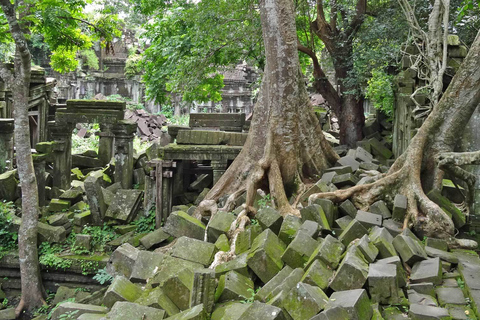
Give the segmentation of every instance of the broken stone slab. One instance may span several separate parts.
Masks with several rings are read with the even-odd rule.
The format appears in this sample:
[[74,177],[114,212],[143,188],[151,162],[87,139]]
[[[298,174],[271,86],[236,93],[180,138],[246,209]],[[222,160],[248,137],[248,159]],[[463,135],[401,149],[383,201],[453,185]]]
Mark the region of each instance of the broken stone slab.
[[456,228],[459,229],[466,224],[466,218],[462,211],[457,208],[449,199],[441,195],[441,192],[437,190],[431,190],[427,195],[429,199],[436,203],[448,216],[452,218],[453,221]]
[[458,262],[458,258],[455,254],[445,251],[434,248],[428,247],[429,246],[425,247],[426,254],[430,257],[437,257],[444,261],[455,264],[459,263]]
[[351,201],[347,199],[339,205],[339,210],[341,214],[350,216],[351,218],[355,218],[356,214],[357,214],[357,210],[356,208]]
[[393,238],[391,234],[384,228],[373,228],[369,236],[370,239],[379,251],[379,257],[383,259],[384,258],[388,258],[393,256],[397,256],[397,253],[393,244]]
[[[301,220],[300,218],[293,215],[287,215],[283,220],[280,230],[278,234],[279,239],[282,240],[287,246],[292,241],[300,228],[301,224]],[[310,234],[311,237],[315,236]],[[317,234],[318,236],[318,231]]]
[[120,189],[116,193],[112,203],[108,208],[105,214],[105,217],[108,218],[127,223],[130,223],[135,217],[138,212],[141,201],[141,197],[144,192],[140,190],[128,189]]
[[330,282],[330,287],[335,291],[340,291],[356,289],[362,288],[365,283],[367,279],[369,267],[367,262],[359,255],[352,251],[348,251],[345,256],[338,269],[331,283]]
[[149,233],[140,239],[140,243],[148,250],[149,249],[153,249],[157,248],[160,244],[169,239],[170,235],[166,233],[163,229],[164,228],[159,228]]
[[453,305],[465,305],[466,303],[465,297],[462,290],[460,288],[444,287],[437,287],[435,290],[439,304],[443,307],[448,304]]
[[413,283],[427,282],[431,282],[439,286],[442,282],[442,265],[439,258],[431,258],[416,263],[413,265],[412,272],[409,280]]
[[172,316],[180,312],[178,308],[163,291],[160,287],[155,287],[157,288],[144,290],[142,294],[134,303],[144,306],[165,310],[167,316]]
[[78,317],[82,315],[87,313],[92,314],[105,314],[109,311],[108,307],[85,304],[76,303],[72,302],[64,302],[59,305],[55,310],[52,315],[52,319],[57,320],[62,319],[61,316],[68,313],[75,312],[75,317]]
[[375,260],[378,254],[378,250],[375,245],[371,242],[368,236],[369,235],[365,235],[356,243],[355,244],[362,254],[367,261],[369,263],[373,263]]
[[64,227],[60,226],[51,226],[47,224],[40,222],[38,222],[37,226],[38,238],[40,242],[59,243],[65,241],[66,237],[66,231]]
[[314,201],[313,204],[316,204],[321,206],[327,218],[327,220],[330,226],[334,225],[333,224],[334,220],[338,218],[338,209],[337,207],[331,200],[319,198]]
[[250,249],[255,238],[262,233],[262,229],[261,226],[257,225],[250,225],[243,231],[238,234],[235,246],[235,254],[238,255],[247,251]]
[[422,294],[410,289],[411,290],[407,290],[409,304],[417,304],[421,305],[438,307],[438,303],[434,296],[426,295],[427,294]]
[[282,269],[284,264],[281,257],[286,248],[285,244],[269,229],[267,229],[257,236],[253,242],[251,250],[247,258],[247,264],[260,279],[264,284],[270,280]]
[[320,259],[316,259],[311,264],[306,271],[301,281],[308,284],[319,287],[320,289],[325,290],[327,289],[331,279],[333,275],[333,270],[329,267]]
[[366,234],[368,234],[368,230],[357,220],[353,219],[351,223],[346,227],[340,235],[338,239],[346,246],[352,241],[358,238],[358,239],[362,237]]
[[103,299],[103,303],[106,307],[110,308],[118,301],[127,301],[132,302],[136,300],[141,294],[142,290],[123,276],[116,276],[107,290],[105,294]]
[[202,222],[182,211],[171,212],[163,229],[164,231],[174,237],[179,238],[183,236],[194,238],[200,240],[204,240],[205,230],[205,226]]
[[380,200],[372,204],[369,208],[369,212],[380,215],[384,218],[382,219],[388,219],[392,216],[390,211],[384,201]]
[[332,269],[335,270],[339,264],[343,252],[344,252],[345,248],[344,244],[335,238],[330,235],[327,235],[322,243],[319,244],[311,255],[307,263],[308,268],[314,261],[318,259],[320,260]]
[[48,211],[53,212],[58,212],[67,211],[70,207],[71,206],[70,201],[66,200],[54,199],[52,199],[48,207]]
[[283,313],[281,308],[266,304],[255,301],[249,307],[242,315],[242,320],[256,320],[260,319],[265,320],[280,320],[284,319]]
[[131,272],[130,279],[133,282],[147,282],[148,279],[152,278],[162,263],[164,259],[164,254],[156,252],[143,251],[139,251]]
[[331,226],[330,225],[327,218],[325,213],[320,205],[314,204],[313,204],[301,209],[300,211],[302,222],[304,222],[308,220],[314,221],[321,225],[322,229],[329,230]]
[[106,269],[109,274],[113,276],[122,275],[126,277],[126,278],[130,278],[133,268],[138,257],[140,251],[131,245],[127,243],[118,247],[111,255],[107,265]]
[[393,219],[398,221],[403,222],[407,211],[407,198],[403,195],[397,194],[394,199],[393,209],[392,213],[392,217]]
[[349,319],[356,320],[371,319],[373,313],[368,295],[365,289],[353,289],[355,290],[350,290],[335,292],[330,296],[329,303],[329,307],[341,307],[345,309],[350,317]]
[[256,292],[254,299],[262,302],[266,302],[267,298],[272,296],[272,292],[279,286],[283,283],[286,278],[292,273],[293,269],[287,265],[285,265],[285,267],[275,275],[275,276]]
[[213,261],[214,256],[216,252],[216,246],[212,243],[206,242],[196,239],[183,236],[177,239],[176,243],[172,246],[172,256],[204,265],[206,267],[210,265]]
[[360,210],[358,210],[355,219],[361,223],[367,230],[375,226],[381,227],[382,225],[382,217],[381,215],[368,212]]
[[221,211],[219,211],[214,215],[210,219],[207,228],[207,238],[209,242],[215,242],[221,234],[226,235],[230,229],[231,225],[235,220],[235,216],[233,214]]
[[298,232],[296,236],[292,242],[288,245],[283,254],[281,258],[286,264],[293,268],[303,268],[307,262],[314,251],[318,244],[316,240],[315,240],[307,234],[303,232]]
[[447,309],[437,307],[415,304],[411,304],[409,310],[408,314],[411,318],[416,320],[431,319],[451,319],[450,315]]
[[108,314],[107,313],[106,319],[125,320],[141,319],[144,320],[151,320],[164,319],[165,311],[160,309],[144,306],[134,303],[122,301],[117,301],[113,306]]
[[248,253],[244,253],[236,256],[236,258],[225,263],[218,265],[215,269],[216,278],[230,271],[234,271],[239,273],[245,276],[250,276],[248,269],[247,260]]
[[274,209],[269,207],[266,207],[259,210],[255,217],[258,221],[263,230],[264,229],[270,229],[276,234],[278,234],[280,230],[283,221],[283,217]]
[[397,284],[397,267],[392,264],[378,263],[374,263],[369,265],[368,281],[369,291],[371,298],[373,302],[377,302],[383,304],[395,304],[400,303],[398,293],[399,288]]
[[324,309],[328,301],[328,297],[320,288],[304,283],[300,282],[293,287],[283,301],[283,307],[294,320],[309,319],[317,314]]
[[345,173],[347,174],[339,174],[334,177],[333,176],[332,183],[338,188],[340,188],[348,186],[352,186],[356,185],[359,181],[359,180],[354,174],[350,173]]
[[204,307],[203,304],[201,304],[189,309],[188,309],[170,317],[166,318],[166,320],[204,320],[208,319],[207,314],[207,312]]
[[416,262],[424,260],[428,258],[424,248],[416,241],[411,238],[411,237],[400,234],[393,239],[393,244],[396,250],[404,262],[411,266]]
[[223,302],[233,300],[240,300],[249,299],[253,294],[253,281],[249,278],[234,271],[230,271],[220,277],[217,288],[215,292],[215,302]]

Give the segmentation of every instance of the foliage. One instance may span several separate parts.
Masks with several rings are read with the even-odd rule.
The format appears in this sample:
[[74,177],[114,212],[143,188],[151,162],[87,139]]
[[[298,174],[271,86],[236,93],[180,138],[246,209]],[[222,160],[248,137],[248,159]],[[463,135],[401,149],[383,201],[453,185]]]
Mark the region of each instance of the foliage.
[[154,208],[150,210],[148,215],[147,216],[143,216],[137,220],[132,222],[132,224],[136,225],[136,232],[138,233],[142,233],[151,232],[155,230],[155,210]]
[[394,103],[393,76],[387,74],[384,70],[384,68],[377,68],[372,71],[372,76],[370,80],[368,80],[368,86],[366,90],[366,98],[370,99],[373,103],[375,108],[381,110],[386,115],[391,118],[393,117]]
[[141,57],[140,55],[135,53],[135,54],[129,56],[127,60],[126,59],[126,64],[124,70],[126,78],[129,79],[133,78],[135,76],[140,74],[142,70],[141,65]]
[[82,274],[85,275],[91,274],[96,270],[98,269],[99,265],[100,264],[96,261],[85,260],[81,260],[80,262],[80,266],[82,271]]
[[107,243],[113,240],[118,237],[114,230],[111,226],[105,224],[102,226],[87,226],[82,229],[82,234],[87,234],[92,236],[91,244],[94,249],[102,251]]
[[18,234],[12,230],[14,230],[12,221],[12,217],[14,214],[14,206],[12,202],[0,202],[0,259],[8,252],[16,248],[17,244]]
[[86,49],[79,52],[79,57],[82,58],[83,62],[83,66],[87,66],[90,69],[94,70],[98,70],[99,68],[99,61],[97,56],[94,50],[90,49]]
[[258,205],[260,208],[264,208],[270,205],[272,200],[270,194],[266,194],[266,195],[261,198],[261,199],[257,201]]
[[75,298],[69,298],[65,300],[58,303],[52,308],[48,314],[47,319],[51,320],[54,312],[55,312],[59,305],[63,304],[61,303],[70,302],[75,302]]
[[47,242],[43,242],[39,247],[39,261],[42,265],[53,268],[58,269],[65,269],[69,268],[73,264],[71,260],[61,258],[57,255],[63,250],[62,246],[58,245],[53,245]]
[[75,128],[72,134],[72,154],[82,153],[88,150],[93,150],[98,151],[99,141],[99,136],[94,133],[101,131],[98,124],[83,124],[82,126],[87,129],[87,131],[90,135],[86,137],[82,138],[77,136],[78,130]]
[[106,283],[110,283],[113,279],[113,278],[106,270],[106,268],[102,268],[104,269],[99,269],[96,275],[92,277],[94,278],[93,279],[97,281],[102,285]]

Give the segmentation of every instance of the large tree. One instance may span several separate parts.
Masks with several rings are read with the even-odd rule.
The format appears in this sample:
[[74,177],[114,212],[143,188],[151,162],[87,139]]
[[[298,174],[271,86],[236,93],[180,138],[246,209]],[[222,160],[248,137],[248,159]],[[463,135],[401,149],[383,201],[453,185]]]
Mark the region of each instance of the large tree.
[[[38,259],[37,240],[37,224],[39,215],[38,192],[32,158],[29,130],[28,110],[29,101],[32,57],[28,45],[28,39],[32,32],[42,34],[46,42],[53,51],[52,62],[57,68],[66,71],[76,67],[75,54],[77,50],[91,47],[93,39],[109,41],[115,33],[113,28],[114,16],[106,17],[94,23],[86,20],[82,12],[86,3],[82,1],[69,2],[57,1],[22,1],[0,0],[0,29],[5,36],[2,40],[2,46],[9,41],[14,44],[14,56],[0,58],[0,77],[12,91],[14,122],[14,136],[16,152],[16,159],[22,194],[22,222],[19,230],[18,239],[22,297],[16,310],[17,316],[25,309],[31,310],[45,303]],[[8,65],[9,60],[14,63]]]

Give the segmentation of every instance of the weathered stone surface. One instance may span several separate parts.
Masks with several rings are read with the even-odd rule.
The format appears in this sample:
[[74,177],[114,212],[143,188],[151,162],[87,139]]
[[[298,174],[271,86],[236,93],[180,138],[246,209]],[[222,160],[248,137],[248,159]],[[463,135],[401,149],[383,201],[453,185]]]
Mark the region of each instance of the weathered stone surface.
[[393,244],[396,250],[404,262],[410,265],[412,265],[417,262],[423,260],[427,259],[427,255],[423,247],[415,240],[410,237],[401,234],[395,237],[393,241]]
[[359,146],[359,147],[356,148],[355,153],[355,158],[363,162],[369,163],[373,161],[373,156],[370,152]]
[[470,307],[463,305],[464,306],[456,305],[446,305],[445,307],[448,311],[452,318],[456,320],[461,319],[471,319],[474,312]]
[[198,220],[190,216],[186,213],[182,211],[178,211],[176,212],[172,212],[167,219],[167,221],[163,229],[167,233],[177,238],[184,236],[197,239],[202,240],[204,239],[205,229],[205,225]]
[[143,251],[139,251],[131,272],[130,279],[133,282],[145,282],[152,277],[153,277],[156,271],[162,263],[164,259],[164,254],[156,252]]
[[84,184],[85,188],[90,211],[91,211],[92,221],[95,225],[101,225],[104,216],[107,209],[107,207],[103,197],[102,187],[104,184],[103,177],[103,173],[102,169],[97,171],[91,172],[85,180]]
[[223,234],[219,236],[215,243],[215,245],[218,251],[222,251],[227,252],[230,250],[230,243],[226,235],[224,234]]
[[374,263],[369,266],[368,280],[369,290],[370,295],[373,302],[377,302],[383,304],[397,304],[399,300],[398,292],[399,288],[397,284],[397,267],[392,264],[378,263]]
[[403,222],[407,209],[407,198],[403,195],[397,194],[394,199],[394,202],[392,216],[393,219],[398,221]]
[[221,211],[219,211],[210,219],[207,228],[207,238],[209,242],[215,242],[221,234],[226,234],[229,230],[234,220],[235,222],[235,217],[233,214]]
[[292,242],[288,246],[284,252],[281,258],[286,264],[293,268],[303,268],[306,263],[318,244],[312,237],[303,232],[298,232],[296,236]]
[[141,294],[142,290],[123,276],[116,276],[107,290],[104,296],[103,300],[103,304],[109,308],[110,308],[118,301],[127,301],[132,302],[136,300]]
[[345,256],[338,269],[329,287],[336,291],[340,291],[356,289],[362,288],[365,283],[367,279],[369,267],[365,260],[353,251],[348,251]]
[[320,205],[314,204],[313,204],[301,209],[300,211],[302,222],[304,222],[308,220],[314,221],[321,225],[323,229],[328,230],[330,230],[330,225],[323,209]]
[[82,201],[84,192],[82,188],[80,187],[74,187],[70,189],[69,189],[59,196],[59,199],[62,200],[69,201],[71,205],[73,205],[81,201]]
[[58,226],[59,227],[49,225],[41,222],[38,222],[37,226],[38,228],[38,237],[40,242],[59,243],[65,241],[66,237],[66,231],[64,227]]
[[52,215],[47,218],[48,223],[53,226],[62,226],[69,222],[69,221],[68,217],[66,213],[59,213],[61,214],[56,214]]
[[326,173],[331,173],[333,172],[337,174],[333,175],[331,180],[329,181],[325,178],[328,178],[325,173],[322,178],[324,182],[332,182],[333,177],[334,177],[337,175],[349,174],[353,172],[352,169],[352,167],[348,166],[337,166],[326,169]]
[[434,296],[426,295],[427,294],[422,294],[410,289],[411,290],[407,290],[408,298],[410,300],[408,300],[410,304],[417,304],[421,305],[438,307],[438,303]]
[[92,216],[91,211],[83,211],[85,212],[78,213],[74,215],[74,225],[77,226],[82,227],[88,224],[92,221]]
[[368,233],[367,229],[358,221],[354,219],[352,221],[340,235],[339,240],[346,246],[352,241],[363,236]]
[[[181,310],[187,310],[190,306],[190,299],[191,293],[193,286],[194,272],[186,268],[181,267],[177,269],[167,270],[167,266],[162,266],[157,274],[157,275],[164,270],[168,273],[161,275],[163,279],[160,285],[164,292],[175,305]],[[169,268],[172,268],[171,264]],[[152,284],[153,287],[156,284]]]
[[378,250],[372,242],[371,244],[369,237],[365,235],[355,244],[363,255],[369,264],[370,263],[374,262],[378,254]]
[[318,259],[320,260],[332,269],[336,269],[341,259],[342,254],[346,247],[338,240],[330,235],[327,235],[322,243],[317,246],[317,247],[311,255],[307,263],[307,267],[311,265],[314,261]]
[[249,250],[250,249],[255,238],[261,233],[262,233],[262,228],[258,225],[251,225],[246,228],[245,231],[239,233],[237,237],[235,249],[235,254],[238,255]]
[[156,288],[148,290],[143,291],[142,295],[134,302],[138,304],[145,306],[164,310],[168,316],[172,316],[180,312],[178,308],[168,297],[160,287],[156,287]]
[[434,297],[436,295],[435,290],[435,286],[430,282],[425,282],[423,283],[413,283],[409,284],[408,288],[417,292],[418,293],[431,296],[432,297]]
[[178,238],[172,249],[172,256],[197,263],[202,264],[206,267],[210,265],[213,260],[216,249],[214,244],[183,236],[183,237]]
[[392,256],[392,257],[381,259],[376,262],[378,264],[391,264],[396,266],[397,278],[397,285],[400,287],[405,287],[406,285],[406,276],[402,261],[401,261],[400,257],[396,256]]
[[162,229],[164,228],[159,228],[149,233],[140,239],[140,242],[147,250],[152,248],[153,249],[155,248],[165,241],[171,236]]
[[411,283],[427,282],[431,282],[437,285],[440,285],[442,281],[442,265],[439,258],[432,258],[418,262],[413,265],[412,272],[410,277]]
[[291,289],[286,297],[283,301],[283,307],[294,320],[309,319],[324,309],[328,301],[328,297],[320,288],[303,283],[300,282]]
[[208,269],[196,270],[194,273],[194,278],[193,285],[190,298],[190,307],[193,307],[197,305],[203,304],[206,312],[210,314],[213,310],[215,302],[215,293],[217,286],[217,282],[215,278],[215,274],[214,270],[206,268]]
[[440,319],[451,319],[450,315],[447,309],[437,307],[421,305],[417,304],[412,304],[409,309],[409,315],[412,319],[417,320]]
[[356,214],[357,214],[357,210],[356,208],[351,201],[347,199],[339,205],[339,208],[338,208],[341,214],[351,216],[349,217],[355,218]]
[[329,267],[320,259],[316,259],[309,267],[306,271],[301,281],[308,284],[316,286],[323,290],[327,289],[330,281],[333,275],[333,270]]
[[15,312],[15,308],[7,308],[9,309],[1,310],[0,311],[0,319],[3,320],[15,320],[16,318]]
[[287,245],[293,240],[297,232],[300,228],[301,224],[301,220],[300,218],[293,215],[287,215],[283,220],[280,230],[278,234],[279,239],[281,240]]
[[446,241],[442,239],[438,239],[429,237],[426,238],[425,244],[427,247],[434,248],[439,250],[448,251],[448,245]]
[[368,296],[367,292],[363,289],[357,289],[353,290],[343,291],[333,293],[330,297],[329,302],[330,307],[341,307],[346,310],[350,317],[349,319],[356,320],[371,319],[373,313]]
[[128,278],[130,277],[134,266],[139,254],[139,250],[127,243],[122,245],[115,250],[111,255],[109,260],[107,264],[107,271],[110,275],[114,276],[118,275],[122,275]]
[[333,177],[332,182],[337,188],[340,188],[348,186],[354,186],[359,181],[357,177],[354,175],[350,173],[345,173],[347,174],[340,174]]
[[17,182],[15,177],[16,173],[16,170],[11,170],[13,171],[8,171],[4,173],[0,174],[0,199],[7,201],[15,201],[17,198],[16,194]]
[[220,277],[217,288],[215,292],[215,301],[219,302],[223,302],[233,300],[241,300],[250,298],[253,294],[253,281],[249,278],[234,271],[230,271]]
[[138,211],[141,202],[141,198],[143,191],[131,189],[120,189],[116,193],[112,203],[108,208],[105,214],[105,217],[128,223],[132,221],[135,217]]
[[386,159],[390,159],[393,155],[394,154],[379,141],[376,138],[372,138],[368,140],[371,146],[372,154],[375,156]]
[[269,207],[266,207],[259,210],[255,217],[258,221],[262,229],[270,229],[276,234],[278,234],[280,230],[283,221],[283,217],[274,209]]
[[305,220],[301,225],[297,232],[302,232],[306,234],[315,239],[318,238],[319,235],[323,227],[316,222],[311,220]]
[[218,277],[230,271],[235,271],[245,276],[249,276],[247,261],[247,259],[248,253],[246,252],[244,253],[236,256],[236,258],[225,263],[218,265],[215,269],[216,276]]
[[107,315],[106,319],[125,320],[132,320],[136,319],[147,320],[153,320],[164,319],[165,311],[160,309],[144,306],[134,303],[122,301],[117,301],[113,306],[110,311]]
[[75,316],[78,317],[82,315],[87,313],[94,314],[105,314],[108,312],[108,308],[101,306],[92,305],[76,303],[72,302],[66,302],[60,304],[56,309],[52,315],[52,320],[58,320],[62,318],[60,316],[70,312],[75,312]]
[[204,308],[203,303],[192,308],[188,309],[168,318],[165,319],[167,320],[206,320],[208,319],[206,310]]
[[215,309],[211,316],[211,320],[236,320],[240,319],[245,311],[249,308],[249,304],[242,303],[236,302],[229,302],[225,303],[215,304]]
[[383,215],[381,216],[385,219],[387,219],[391,218],[391,213],[384,201],[380,200],[372,204],[369,209],[369,212],[376,214]]
[[350,156],[346,155],[348,156],[341,157],[341,158],[337,160],[336,165],[339,166],[349,166],[352,168],[352,172],[354,172],[357,170],[358,170],[360,163],[357,161],[356,161],[354,157]]
[[391,234],[384,228],[373,228],[369,236],[370,239],[379,251],[379,257],[383,259],[384,258],[392,257],[397,255],[396,251],[393,245],[393,238]]
[[282,311],[280,308],[270,305],[261,303],[256,301],[251,304],[247,310],[242,314],[242,320],[256,320],[260,319],[265,320],[279,320],[284,319]]
[[394,237],[402,233],[403,229],[403,225],[401,222],[393,220],[394,219],[384,219],[382,223],[382,226]]
[[281,257],[286,248],[284,243],[269,229],[267,229],[257,236],[253,242],[251,250],[247,258],[247,264],[260,279],[262,282],[266,283],[271,279],[282,269],[284,264]]
[[458,263],[458,259],[455,254],[445,251],[434,248],[428,247],[429,246],[425,247],[426,254],[430,257],[437,257],[444,261],[450,262],[451,263],[456,264]]
[[269,281],[262,287],[258,291],[255,295],[255,300],[258,300],[262,302],[266,302],[268,297],[271,297],[274,290],[284,282],[285,278],[286,278],[292,273],[293,269],[287,265],[284,265],[286,266]]
[[61,302],[65,301],[65,300],[74,298],[76,300],[74,301],[79,301],[88,296],[90,294],[89,293],[81,291],[76,290],[73,288],[62,286],[58,287],[58,288],[54,298],[51,303],[52,305],[56,305]]
[[330,308],[325,310],[310,319],[311,320],[335,320],[346,319],[350,319],[350,317],[346,309],[342,307],[332,307]]
[[70,201],[66,200],[54,199],[52,199],[48,207],[48,210],[51,212],[58,212],[67,211],[70,207]]
[[337,225],[342,231],[345,229],[346,229],[353,219],[349,216],[347,215],[335,220],[335,225]]
[[457,287],[458,288],[451,288],[439,287],[435,289],[435,292],[440,306],[445,307],[446,304],[457,305],[465,305],[466,303],[465,297],[461,289]]
[[91,250],[91,243],[92,237],[91,235],[81,234],[76,234],[75,237],[75,246],[81,248],[83,248],[87,250]]
[[296,268],[289,274],[284,278],[281,281],[278,285],[269,292],[265,299],[269,304],[274,305],[280,307],[283,305],[283,301],[285,297],[286,297],[288,293],[297,283],[301,281],[301,280],[304,275],[304,271],[300,268]]
[[361,223],[367,230],[371,228],[371,227],[378,226],[380,227],[382,224],[382,217],[381,215],[368,212],[360,210],[358,210],[355,219]]
[[331,200],[319,198],[314,201],[313,204],[316,204],[321,206],[324,212],[326,217],[330,227],[333,225],[334,220],[338,218],[338,209],[337,207]]

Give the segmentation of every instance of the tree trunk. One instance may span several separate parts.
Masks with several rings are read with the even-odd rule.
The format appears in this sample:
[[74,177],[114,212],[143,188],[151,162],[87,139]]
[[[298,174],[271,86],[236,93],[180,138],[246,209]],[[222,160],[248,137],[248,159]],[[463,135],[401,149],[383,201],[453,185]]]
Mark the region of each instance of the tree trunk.
[[400,156],[392,166],[388,173],[372,184],[368,184],[334,192],[312,195],[310,200],[317,198],[327,198],[337,202],[352,198],[359,208],[366,210],[374,202],[381,199],[391,202],[393,198],[397,193],[405,195],[408,200],[408,214],[404,223],[404,227],[413,226],[420,236],[425,236],[443,238],[449,240],[452,246],[458,245],[458,241],[453,238],[455,231],[452,221],[439,206],[429,200],[426,194],[431,188],[440,188],[443,172],[437,166],[438,158],[445,152],[452,151],[473,112],[480,102],[480,46],[480,32],[479,32],[466,58],[441,99],[411,142],[405,153]]
[[252,206],[256,188],[260,187],[268,191],[274,200],[276,208],[283,214],[296,213],[289,203],[287,197],[297,192],[303,181],[322,172],[339,158],[326,140],[310,103],[299,64],[293,2],[289,0],[261,0],[260,10],[266,55],[266,66],[258,101],[254,108],[254,115],[247,140],[241,152],[219,181],[208,194],[206,199],[215,200],[225,194],[233,194],[237,191],[247,189],[247,206]]
[[363,137],[363,129],[365,121],[364,111],[363,106],[363,98],[357,96],[352,94],[345,94],[342,98],[342,107],[338,116],[339,123],[340,129],[340,143],[345,144],[352,148],[356,148],[356,142],[361,140]]

